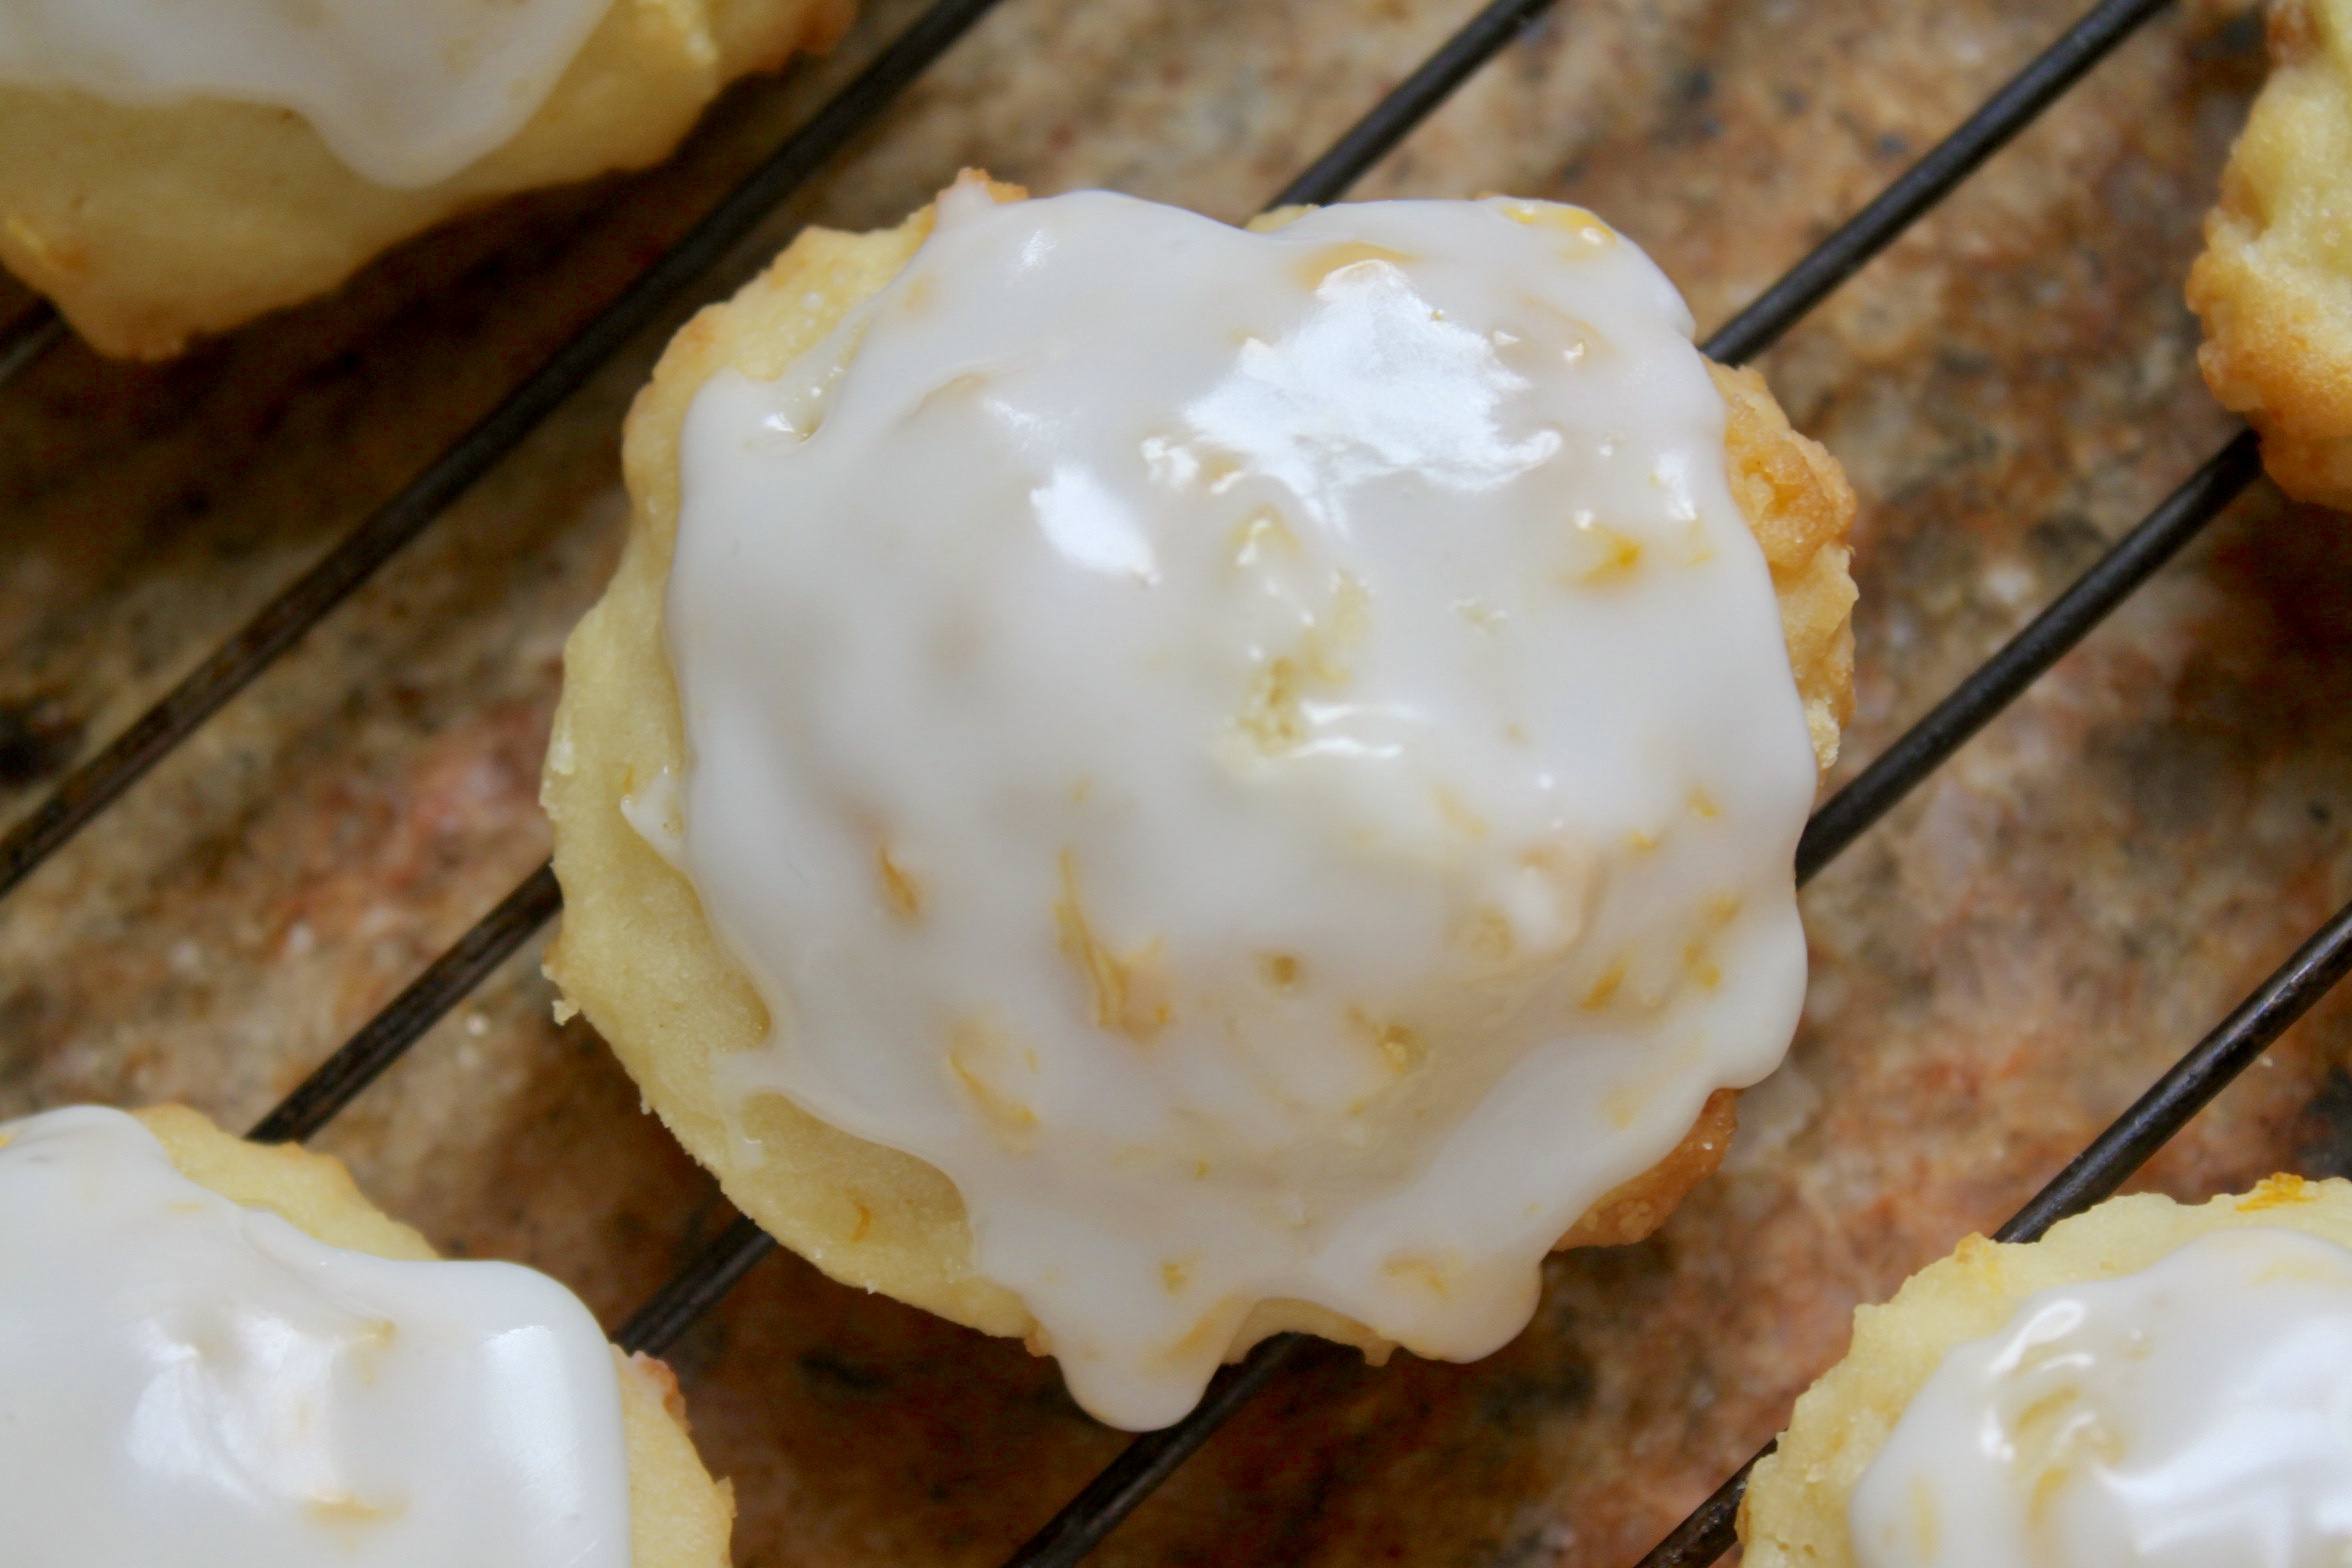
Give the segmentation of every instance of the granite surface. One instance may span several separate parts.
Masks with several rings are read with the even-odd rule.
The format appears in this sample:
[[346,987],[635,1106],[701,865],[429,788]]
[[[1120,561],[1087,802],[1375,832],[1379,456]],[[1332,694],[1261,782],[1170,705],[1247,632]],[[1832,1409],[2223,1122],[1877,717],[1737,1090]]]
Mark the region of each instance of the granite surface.
[[[2261,488],[1809,891],[1815,969],[1807,1022],[1787,1068],[1750,1097],[1729,1167],[1648,1244],[1555,1259],[1538,1322],[1503,1354],[1469,1367],[1319,1354],[1242,1416],[1110,1543],[1109,1564],[1626,1564],[1778,1427],[1794,1394],[1843,1348],[1850,1309],[2013,1208],[2352,890],[2352,527]],[[0,1117],[73,1100],[186,1100],[242,1126],[546,854],[533,797],[565,629],[596,593],[617,546],[616,424],[659,341],[651,334],[203,735],[0,907]],[[832,60],[734,93],[671,168],[502,208],[387,258],[342,294],[155,370],[107,365],[69,344],[0,396],[0,808],[12,817],[476,416],[913,11],[885,0]],[[2161,16],[1942,210],[1830,300],[1764,363],[1793,416],[1845,460],[1860,494],[1860,706],[1844,770],[1874,754],[2203,458],[2230,429],[2197,380],[2180,286],[2221,161],[2261,70],[2258,25],[2212,5]],[[2021,0],[1567,0],[1364,182],[1363,196],[1511,191],[1590,204],[1652,250],[1711,324],[1749,297],[2070,21],[2071,7]],[[887,224],[968,162],[1048,192],[1093,183],[1245,217],[1469,11],[1466,0],[1010,0],[768,227],[732,277],[804,223]],[[763,1265],[675,1354],[707,1456],[738,1485],[743,1565],[990,1565],[1121,1446],[1074,1409],[1046,1363],[777,1259]],[[320,1140],[448,1250],[522,1258],[556,1272],[616,1322],[729,1216],[581,1023],[558,1028],[525,953]],[[2140,1183],[2187,1197],[2243,1185],[2274,1168],[2352,1173],[2352,1014],[2341,1000],[2319,1010],[2157,1160]]]

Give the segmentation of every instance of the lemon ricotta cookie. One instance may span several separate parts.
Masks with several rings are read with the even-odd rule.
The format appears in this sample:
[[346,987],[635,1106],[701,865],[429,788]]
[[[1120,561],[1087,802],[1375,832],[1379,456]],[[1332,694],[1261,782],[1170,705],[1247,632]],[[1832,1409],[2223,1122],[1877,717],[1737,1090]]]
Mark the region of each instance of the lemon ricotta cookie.
[[853,0],[185,0],[14,0],[0,8],[0,262],[54,301],[84,339],[104,353],[159,359],[189,340],[331,290],[373,255],[468,208],[519,191],[651,163],[666,155],[722,85],[839,36]]
[[139,1563],[144,1568],[317,1568],[726,1568],[732,1495],[706,1474],[687,1435],[674,1381],[659,1362],[614,1351],[580,1302],[548,1276],[505,1263],[439,1261],[418,1234],[371,1207],[337,1161],[301,1150],[248,1145],[181,1107],[138,1113],[75,1106],[0,1126],[0,1549],[19,1568]]
[[2206,328],[2199,362],[2215,396],[2258,428],[2266,467],[2281,487],[2300,499],[2352,510],[2352,0],[2274,0],[2268,13],[2272,70],[2225,170],[2221,199],[2206,223],[2207,248],[2192,270],[2187,297]]
[[2352,1184],[2275,1176],[2249,1194],[2187,1207],[2155,1194],[2116,1199],[2055,1227],[2038,1244],[1997,1244],[1976,1236],[1908,1281],[1888,1305],[1858,1308],[1850,1353],[1801,1398],[1775,1453],[1757,1465],[1740,1514],[1739,1532],[1750,1568],[2247,1568],[2326,1568],[2352,1559]]
[[572,638],[544,788],[568,907],[549,973],[609,1039],[656,1109],[747,1213],[831,1274],[1056,1355],[1079,1402],[1116,1425],[1155,1427],[1189,1410],[1218,1363],[1281,1328],[1463,1360],[1495,1350],[1529,1319],[1547,1250],[1644,1237],[1723,1154],[1735,1089],[1768,1073],[1789,1043],[1806,975],[1790,858],[1849,697],[1848,487],[1825,452],[1792,433],[1758,377],[1708,367],[1679,294],[1632,244],[1581,209],[1522,201],[1368,203],[1287,214],[1253,232],[1106,192],[1034,200],[971,175],[897,231],[805,234],[756,282],[682,331],[629,419],[624,452],[635,522],[615,581]]

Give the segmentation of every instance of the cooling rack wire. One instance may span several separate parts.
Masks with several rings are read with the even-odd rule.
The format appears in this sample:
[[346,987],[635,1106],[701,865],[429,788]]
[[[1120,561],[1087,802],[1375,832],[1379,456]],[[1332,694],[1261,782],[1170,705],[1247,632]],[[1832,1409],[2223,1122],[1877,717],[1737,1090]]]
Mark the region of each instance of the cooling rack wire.
[[[998,1],[938,0],[689,230],[482,418],[122,732],[74,770],[0,842],[0,896],[20,883],[441,516],[639,332],[697,289],[725,255],[864,130]],[[1812,815],[1796,853],[1797,880],[1809,881],[2180,551],[2259,474],[2255,440],[2239,431],[2038,615]],[[2102,0],[1924,156],[1702,344],[1709,356],[1734,365],[1754,358],[1964,180],[2157,11],[2165,0]],[[2029,1240],[2113,1192],[2352,968],[2352,906],[2347,904],[1995,1233],[2003,1241]],[[486,914],[250,1130],[258,1142],[301,1140],[319,1131],[557,913],[562,897],[544,864]],[[1217,1379],[1197,1410],[1172,1428],[1139,1437],[1008,1560],[1007,1568],[1054,1568],[1079,1561],[1305,1347],[1302,1335],[1271,1338]],[[1554,1],[1491,0],[1267,205],[1334,201]],[[623,1348],[658,1353],[671,1345],[776,1245],[739,1216],[615,1332]],[[1723,1554],[1752,1458],[1638,1563],[1637,1568],[1694,1568]],[[45,304],[0,328],[0,388],[66,335]]]

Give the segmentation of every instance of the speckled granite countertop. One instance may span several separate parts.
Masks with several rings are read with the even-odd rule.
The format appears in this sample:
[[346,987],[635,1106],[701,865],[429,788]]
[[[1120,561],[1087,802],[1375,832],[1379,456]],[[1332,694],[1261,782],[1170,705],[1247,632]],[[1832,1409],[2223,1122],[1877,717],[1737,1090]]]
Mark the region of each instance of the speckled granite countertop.
[[[1472,1368],[1320,1354],[1239,1419],[1103,1552],[1117,1564],[1625,1564],[1779,1425],[1794,1394],[1843,1348],[1850,1308],[2009,1211],[2352,890],[2352,526],[2259,489],[1808,893],[1813,999],[1790,1066],[1751,1097],[1729,1167],[1647,1245],[1556,1259],[1537,1325],[1508,1351]],[[72,1100],[185,1100],[245,1125],[546,853],[533,798],[565,629],[596,593],[618,545],[617,420],[657,346],[650,338],[0,912],[0,1116]],[[2166,13],[1953,201],[1835,297],[1764,363],[1795,419],[1843,457],[1860,492],[1860,707],[1845,768],[1871,756],[2215,447],[2229,428],[2198,382],[2180,287],[2222,158],[2261,68],[2253,20],[2211,7]],[[485,407],[913,8],[884,0],[832,62],[738,93],[672,169],[503,209],[387,259],[344,294],[158,370],[107,366],[68,346],[0,396],[0,809],[16,814]],[[2072,20],[2071,6],[2022,0],[1569,0],[1366,181],[1360,195],[1516,192],[1585,202],[1643,242],[1718,322]],[[968,161],[1046,192],[1096,183],[1242,218],[1469,11],[1467,0],[1011,0],[771,227],[890,223]],[[708,1458],[738,1484],[740,1564],[990,1565],[1121,1446],[1074,1410],[1048,1364],[779,1260],[766,1263],[676,1353]],[[382,1200],[455,1252],[516,1256],[553,1270],[616,1321],[728,1217],[583,1025],[554,1026],[532,953],[512,964],[323,1138]],[[2145,1184],[2199,1196],[2273,1170],[2352,1171],[2352,1011],[2329,1003],[2166,1151]]]

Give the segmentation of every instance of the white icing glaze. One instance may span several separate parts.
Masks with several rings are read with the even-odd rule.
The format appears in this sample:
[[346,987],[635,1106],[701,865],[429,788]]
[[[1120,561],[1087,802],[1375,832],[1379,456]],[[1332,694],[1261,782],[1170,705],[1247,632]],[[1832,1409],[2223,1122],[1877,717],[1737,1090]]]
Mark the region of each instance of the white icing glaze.
[[1853,1492],[1850,1515],[1856,1559],[1865,1568],[2023,1568],[2332,1568],[2352,1559],[2352,1252],[2300,1232],[2266,1228],[2214,1231],[2137,1274],[2042,1292],[2026,1300],[2001,1334],[1954,1348],[1915,1397]]
[[1499,1347],[1530,1317],[1542,1255],[1593,1200],[1669,1152],[1713,1089],[1763,1077],[1788,1045],[1806,974],[1790,866],[1815,773],[1766,569],[1727,489],[1724,416],[1676,291],[1638,250],[1581,210],[1507,201],[1378,203],[1321,210],[1265,236],[1124,197],[1090,192],[1000,207],[966,184],[902,276],[772,384],[722,372],[696,394],[682,437],[683,510],[666,617],[692,760],[681,791],[683,866],[773,1014],[769,1045],[719,1064],[736,1097],[780,1091],[829,1122],[944,1169],[969,1207],[978,1269],[1025,1299],[1084,1405],[1122,1426],[1162,1425],[1189,1409],[1255,1301],[1321,1302],[1424,1354],[1467,1359]]
[[69,89],[136,106],[209,98],[277,106],[299,113],[344,164],[381,185],[411,188],[438,183],[508,141],[535,113],[614,0],[107,0],[0,0],[0,83]]
[[273,1214],[244,1208],[180,1175],[151,1133],[123,1113],[81,1106],[0,1126],[0,1559],[23,1564],[237,1565],[241,1568],[415,1568],[626,1568],[631,1560],[627,1459],[613,1354],[586,1309],[554,1280],[512,1264],[386,1260],[321,1244]]

